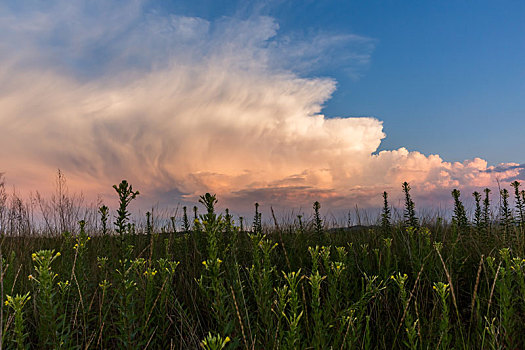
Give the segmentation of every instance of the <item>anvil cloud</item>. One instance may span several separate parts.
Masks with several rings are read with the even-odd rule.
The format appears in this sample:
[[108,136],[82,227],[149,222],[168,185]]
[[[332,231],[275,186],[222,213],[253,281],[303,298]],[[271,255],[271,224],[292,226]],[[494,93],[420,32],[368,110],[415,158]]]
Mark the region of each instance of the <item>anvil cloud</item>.
[[253,15],[242,19],[225,18],[215,21],[148,10],[142,2],[55,1],[30,5],[0,6],[0,171],[5,173],[8,181],[20,188],[44,190],[58,167],[64,171],[73,187],[95,197],[110,192],[112,184],[126,178],[152,202],[192,199],[207,191],[217,193],[223,202],[235,208],[255,201],[292,207],[307,205],[317,198],[333,207],[344,207],[356,200],[363,205],[376,205],[383,190],[398,190],[402,181],[409,181],[414,188],[425,189],[426,196],[448,194],[452,187],[471,188],[494,185],[494,180],[516,177],[522,169],[518,164],[503,164],[495,169],[479,158],[453,163],[443,161],[438,155],[425,155],[404,149],[376,152],[385,134],[380,120],[373,118],[328,118],[321,114],[323,103],[328,100],[336,87],[336,82],[328,78],[311,78],[307,73],[322,62],[331,46],[351,47],[349,54],[341,58],[355,77],[368,63],[375,40],[360,36],[319,34],[302,39],[280,36],[278,23],[270,17]]

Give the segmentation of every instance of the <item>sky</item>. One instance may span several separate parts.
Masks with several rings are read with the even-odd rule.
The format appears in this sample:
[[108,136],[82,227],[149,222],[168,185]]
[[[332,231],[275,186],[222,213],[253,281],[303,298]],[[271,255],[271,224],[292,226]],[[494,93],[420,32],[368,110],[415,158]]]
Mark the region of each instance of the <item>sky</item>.
[[142,206],[188,204],[206,192],[218,193],[220,204],[241,212],[255,202],[282,208],[309,207],[316,200],[333,209],[380,206],[383,189],[400,199],[402,181],[410,181],[415,197],[428,205],[449,201],[452,188],[459,188],[465,198],[474,190],[525,179],[525,25],[525,3],[518,1],[250,1],[194,1],[10,0],[0,3],[0,169],[7,183],[23,193],[52,191],[57,168],[66,175],[70,189],[83,192],[90,199],[113,200],[111,185],[127,178],[141,193]]

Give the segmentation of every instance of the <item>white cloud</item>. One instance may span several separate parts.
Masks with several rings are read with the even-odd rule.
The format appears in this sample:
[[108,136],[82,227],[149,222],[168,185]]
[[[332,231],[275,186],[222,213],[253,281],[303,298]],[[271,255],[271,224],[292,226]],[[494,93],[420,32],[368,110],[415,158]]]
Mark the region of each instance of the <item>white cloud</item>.
[[[319,113],[335,88],[335,82],[328,78],[302,78],[289,65],[294,61],[301,71],[317,63],[316,58],[333,46],[358,43],[349,70],[367,63],[374,41],[353,35],[315,36],[311,43],[278,37],[278,24],[270,17],[256,17],[240,20],[227,17],[213,23],[201,18],[144,12],[142,2],[110,4],[106,2],[58,1],[40,8],[21,11],[1,10],[0,33],[0,125],[0,171],[6,171],[9,182],[37,190],[60,167],[74,185],[95,193],[110,192],[112,184],[125,177],[152,200],[163,197],[165,193],[181,192],[192,198],[206,191],[216,192],[228,205],[239,206],[257,200],[291,206],[305,205],[319,198],[336,207],[343,207],[356,200],[363,205],[376,204],[383,189],[398,189],[402,181],[410,181],[414,188],[427,189],[428,193],[447,192],[453,187],[491,185],[494,178],[485,161],[478,159],[457,163],[444,162],[438,155],[426,156],[403,148],[374,154],[385,136],[381,122],[374,118],[326,118]],[[507,175],[512,176],[519,170],[509,169]]]

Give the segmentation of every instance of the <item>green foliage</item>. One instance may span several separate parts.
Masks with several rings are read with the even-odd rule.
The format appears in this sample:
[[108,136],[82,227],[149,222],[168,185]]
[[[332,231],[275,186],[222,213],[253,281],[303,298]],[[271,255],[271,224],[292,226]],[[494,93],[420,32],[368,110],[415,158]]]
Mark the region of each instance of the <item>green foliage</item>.
[[32,259],[34,263],[35,276],[29,274],[29,279],[37,285],[36,300],[38,315],[39,342],[44,347],[51,348],[56,344],[57,328],[56,320],[57,318],[57,306],[55,302],[56,289],[55,288],[55,281],[58,275],[51,270],[51,265],[61,254],[52,250],[41,250],[32,254]]
[[314,213],[314,224],[315,230],[318,236],[322,235],[324,230],[323,225],[323,223],[320,214],[320,210],[321,204],[317,201],[315,201],[313,205]]
[[227,337],[223,339],[220,335],[213,335],[209,332],[208,334],[204,339],[201,344],[202,348],[206,350],[220,350],[224,349],[229,342],[231,338]]
[[176,233],[177,232],[176,223],[176,218],[175,216],[171,216],[170,219],[171,227],[171,231],[172,233]]
[[239,231],[242,233],[244,233],[244,219],[241,215],[241,217],[239,217]]
[[516,218],[516,222],[517,222],[519,226],[525,226],[525,204],[523,192],[524,191],[520,192],[520,182],[516,181],[515,181],[511,183],[511,185],[514,189],[515,200]]
[[194,231],[200,231],[200,224],[198,220],[198,210],[197,206],[194,206],[193,209],[194,216],[193,223],[193,227]]
[[513,218],[512,211],[509,204],[508,200],[509,196],[509,193],[507,189],[502,189],[500,192],[501,199],[500,214],[501,220],[501,224],[503,228],[505,236],[510,233],[510,229],[512,224],[513,224]]
[[24,320],[24,307],[27,302],[31,299],[29,291],[23,295],[18,294],[13,297],[8,295],[6,297],[5,305],[12,309],[14,313],[14,336],[13,341],[17,348],[19,350],[25,349],[26,337],[27,339],[28,335],[25,331]]
[[259,211],[259,203],[255,203],[255,212],[253,221],[252,226],[253,231],[255,234],[259,234],[262,233],[262,215]]
[[283,315],[289,327],[285,334],[285,344],[288,349],[296,349],[301,347],[300,343],[301,341],[301,326],[300,322],[304,312],[301,309],[299,291],[299,287],[302,277],[300,268],[297,272],[293,271],[287,273],[283,271],[283,275],[288,287],[287,299],[286,304],[289,305],[288,312],[283,312]]
[[312,301],[311,302],[312,326],[314,330],[313,343],[314,348],[318,348],[322,347],[325,343],[324,339],[325,329],[325,325],[323,319],[323,310],[321,307],[321,284],[324,279],[326,279],[326,276],[321,276],[318,271],[314,271],[308,278],[311,288]]
[[187,208],[185,205],[183,208],[183,229],[185,233],[188,233],[190,230],[190,225],[187,213]]
[[403,192],[405,196],[404,222],[405,226],[408,227],[419,228],[419,221],[416,216],[415,209],[415,204],[411,198],[410,191],[410,185],[405,181],[402,185]]
[[[259,227],[260,212],[257,205],[253,232],[244,232],[228,210],[223,216],[216,209],[217,197],[207,193],[199,199],[206,211],[194,220],[195,234],[176,234],[174,229],[158,231],[151,218],[137,223],[138,233],[150,232],[151,238],[143,234],[127,235],[127,245],[122,248],[119,236],[100,234],[99,215],[79,221],[78,230],[55,237],[37,236],[6,236],[1,239],[2,250],[13,252],[2,260],[2,282],[7,294],[2,324],[4,344],[7,348],[122,349],[150,348],[215,349],[344,349],[409,348],[414,349],[525,348],[523,316],[525,312],[525,246],[519,225],[512,223],[505,227],[503,215],[482,235],[454,235],[461,228],[469,225],[458,191],[454,191],[454,222],[423,220],[414,228],[409,215],[398,223],[388,216],[389,226],[383,224],[383,216],[378,216],[378,226],[346,228],[324,228],[320,237],[315,219],[303,226],[302,217],[276,229]],[[473,196],[477,204],[472,227],[481,232],[492,220],[483,216],[491,211],[478,194]],[[384,208],[390,209],[383,194]],[[127,215],[126,232],[131,228]],[[500,239],[504,232],[510,239]]]
[[120,234],[121,236],[125,234],[128,227],[127,225],[130,214],[128,207],[131,201],[139,195],[139,191],[133,191],[132,186],[126,180],[122,180],[122,182],[118,186],[113,184],[113,187],[117,193],[119,197],[119,209],[117,210],[117,214],[115,224],[116,228],[116,232]]
[[388,196],[387,191],[383,192],[383,206],[381,216],[381,226],[386,234],[387,233],[391,230],[391,210],[388,201]]
[[485,188],[484,190],[485,196],[483,202],[483,208],[482,225],[485,231],[485,233],[489,234],[491,230],[491,209],[490,194],[491,190],[489,188]]
[[482,231],[483,227],[482,215],[481,202],[481,196],[479,192],[475,191],[472,195],[473,195],[475,202],[475,208],[473,224],[477,232],[479,233]]
[[454,212],[452,220],[453,224],[457,229],[461,233],[468,233],[469,224],[464,206],[460,199],[460,191],[455,188],[452,192],[452,196],[454,200]]
[[450,286],[442,282],[434,283],[433,288],[438,296],[441,307],[441,315],[439,325],[439,339],[437,343],[440,349],[449,349],[452,339],[450,333],[449,307],[448,300],[449,296]]
[[206,194],[200,197],[199,202],[204,205],[208,213],[203,216],[203,220],[206,221],[211,224],[215,224],[214,223],[216,219],[215,211],[214,207],[218,201],[216,197],[216,195],[211,195],[210,193],[206,193]]
[[419,340],[417,337],[417,327],[420,319],[414,317],[410,309],[410,304],[411,300],[409,297],[409,293],[406,288],[406,283],[408,279],[408,275],[399,273],[396,275],[392,275],[391,278],[399,288],[399,298],[403,307],[404,313],[404,322],[407,339],[405,342],[406,346],[411,349],[417,349],[418,347]]
[[105,235],[108,233],[107,223],[109,214],[109,209],[107,206],[103,205],[104,206],[99,207],[98,211],[100,215],[101,226],[102,234]]

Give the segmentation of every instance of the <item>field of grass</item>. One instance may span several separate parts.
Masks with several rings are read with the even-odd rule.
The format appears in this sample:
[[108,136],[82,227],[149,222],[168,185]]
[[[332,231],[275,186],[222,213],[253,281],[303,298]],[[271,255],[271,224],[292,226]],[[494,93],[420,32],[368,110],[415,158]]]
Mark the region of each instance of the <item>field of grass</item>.
[[285,225],[262,219],[257,204],[253,219],[235,223],[228,212],[220,214],[215,212],[216,197],[208,194],[200,198],[204,214],[183,212],[178,230],[173,219],[160,227],[149,212],[140,227],[130,223],[129,207],[138,194],[125,181],[115,187],[121,206],[113,212],[104,206],[78,211],[70,198],[60,195],[48,202],[40,199],[40,207],[49,209],[40,226],[34,228],[28,204],[0,192],[0,291],[2,302],[0,312],[2,348],[67,349],[95,348],[152,349],[405,349],[525,348],[525,250],[524,193],[515,182],[513,199],[505,189],[495,201],[501,203],[496,209],[491,203],[488,192],[474,195],[477,209],[468,216],[457,191],[452,192],[455,202],[451,223],[439,218],[426,222],[418,218],[408,184],[402,184],[406,199],[403,219],[396,222],[392,220],[386,192],[383,213],[376,226],[328,228],[320,214],[320,203],[314,203],[312,220],[297,219]]

